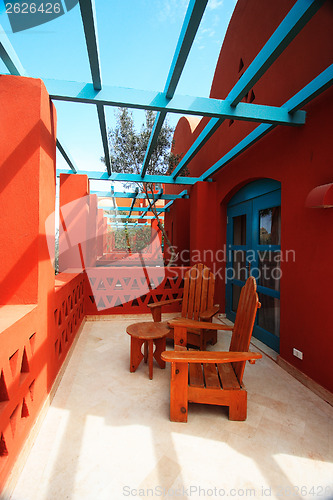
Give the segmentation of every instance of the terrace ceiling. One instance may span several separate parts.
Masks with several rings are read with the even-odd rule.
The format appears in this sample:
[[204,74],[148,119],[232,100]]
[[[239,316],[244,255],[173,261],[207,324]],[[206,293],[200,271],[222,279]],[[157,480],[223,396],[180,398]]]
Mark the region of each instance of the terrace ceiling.
[[[103,85],[102,80],[94,0],[79,0],[91,73],[91,82],[76,82],[60,80],[43,80],[53,102],[57,100],[91,104],[96,106],[100,131],[106,162],[106,171],[82,171],[74,163],[61,138],[57,138],[57,146],[69,166],[69,170],[63,169],[57,170],[57,174],[63,173],[86,174],[91,179],[127,182],[152,182],[162,184],[192,185],[199,181],[211,181],[214,175],[227,164],[277,126],[302,126],[305,122],[305,113],[301,108],[307,103],[330,86],[333,79],[333,65],[330,66],[280,107],[268,106],[241,102],[242,99],[285,49],[323,4],[325,0],[298,0],[224,100],[192,96],[180,95],[176,93],[177,86],[204,13],[208,0],[190,0],[176,48],[163,91],[156,92]],[[105,106],[113,106],[157,110],[157,114],[143,163],[139,174],[116,173],[111,171],[105,112]],[[167,113],[181,113],[209,117],[209,122],[175,169],[170,175],[147,175],[146,171],[155,145]],[[183,170],[223,122],[226,119],[240,120],[257,122],[258,126],[246,137],[199,177],[188,177],[180,176]],[[4,32],[0,32],[0,55],[10,74],[27,76],[14,50]],[[166,195],[159,191],[159,198],[169,200],[168,205],[162,209],[166,211],[175,198],[187,196],[186,190],[178,195]],[[125,193],[134,200],[144,195],[136,193]],[[100,195],[110,196],[112,192],[96,192]],[[128,217],[135,211],[133,202]],[[122,197],[124,193],[113,193],[113,196]]]

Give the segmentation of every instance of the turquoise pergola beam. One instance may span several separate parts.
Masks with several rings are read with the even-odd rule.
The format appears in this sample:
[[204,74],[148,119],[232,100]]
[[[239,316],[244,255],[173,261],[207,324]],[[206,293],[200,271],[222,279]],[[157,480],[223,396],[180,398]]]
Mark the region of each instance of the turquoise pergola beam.
[[[157,194],[149,193],[147,194],[153,194],[154,198],[152,201],[148,195],[148,197],[149,203],[150,201],[151,206],[154,206],[159,199],[161,199],[161,198],[163,194],[163,189],[160,189]],[[150,206],[148,207],[144,207],[144,211],[146,212],[150,210]]]
[[127,218],[130,218],[135,202],[136,199],[138,194],[139,194],[139,189],[137,186],[136,188],[133,194],[134,194],[134,197],[132,199],[131,206],[129,211],[129,215],[128,213]]
[[[286,102],[283,106],[289,112],[293,112],[305,104],[309,102],[333,84],[333,63],[325,70],[307,85]],[[242,153],[273,129],[275,125],[262,124],[249,134],[201,176],[200,180],[202,181],[206,180],[218,172],[223,167]]]
[[[87,175],[89,179],[98,180],[104,180],[124,182],[137,182],[154,183],[165,184],[188,185],[194,185],[200,178],[188,177],[179,177],[174,181],[171,176],[157,175],[146,175],[142,179],[140,174],[112,173],[110,177],[107,172],[99,171],[80,171],[79,174]],[[73,173],[69,170],[63,169],[57,169],[57,176],[62,173],[67,174]],[[111,197],[111,192],[107,194]]]
[[148,211],[146,211],[142,213],[138,218],[138,220],[143,219],[143,218],[146,219],[155,218],[155,216],[148,216],[146,215]]
[[[146,207],[133,207],[132,210],[132,212],[140,212],[144,211],[147,212]],[[130,207],[119,207],[118,205],[117,210],[119,211],[126,212],[130,211]],[[107,206],[101,206],[103,207],[98,207],[104,210],[113,210],[114,208],[115,207]],[[165,207],[159,207],[154,209],[158,210],[156,211],[160,213],[161,213],[166,211]],[[150,210],[151,209],[147,210],[150,211]]]
[[107,133],[106,120],[105,116],[104,107],[103,105],[97,105],[97,111],[100,129],[102,142],[103,146],[105,162],[108,174],[111,175],[111,168],[110,157],[108,141]]
[[116,223],[108,224],[108,226],[110,226],[115,229],[122,229],[128,227],[128,226],[133,228],[136,227],[144,227],[151,226],[151,222],[149,221],[145,222],[139,223],[138,222],[132,223]]
[[321,93],[330,87],[333,83],[333,63],[329,67],[320,74],[313,80],[290,99],[282,106],[287,108],[289,113],[292,113],[305,105]]
[[[153,200],[152,200],[149,198],[150,203],[151,206],[146,207],[141,207],[141,209],[142,213],[138,219],[140,219],[144,217],[144,215],[150,211],[152,211],[151,208],[152,205],[153,207],[157,201],[160,199],[163,194],[163,189],[160,189],[156,195],[155,195]],[[154,208],[155,211],[161,213],[165,211],[164,206],[162,210],[155,207]],[[144,218],[148,218],[150,217],[146,217]],[[153,194],[151,193],[150,193],[148,194]]]
[[223,122],[225,120],[223,119],[212,118],[208,123],[204,129],[188,150],[177,166],[172,173],[171,176],[175,181],[181,172],[196,155],[199,151],[215,132]]
[[2,26],[0,24],[0,56],[8,70],[10,74],[20,76],[26,76],[26,73],[12,45],[4,31]]
[[[98,43],[97,28],[95,8],[95,0],[79,0],[81,14],[84,30],[88,55],[92,78],[93,86],[95,90],[101,90],[102,86],[101,70],[100,63]],[[107,135],[107,131],[104,106],[99,104],[97,106],[97,112],[100,130],[104,153],[106,167],[109,174],[111,174],[111,169],[109,149]]]
[[[153,204],[155,204],[160,198],[161,200],[161,198],[163,194],[163,189],[161,188],[155,196],[154,194],[154,199]],[[149,192],[148,194],[150,194]]]
[[145,226],[151,225],[147,222],[148,223],[142,223],[138,224],[136,221],[136,223],[132,223],[126,222],[128,223],[108,223],[107,226],[113,228],[117,229],[118,228],[123,228],[129,226],[133,227],[136,226],[140,226],[138,227]]
[[[189,198],[189,196],[187,192],[187,190],[185,190],[178,194],[162,194],[160,199],[165,200],[174,200],[180,198]],[[114,192],[113,194],[112,192],[112,197],[119,198],[132,198],[134,197],[134,193],[128,192]],[[110,191],[96,191],[92,190],[90,194],[95,194],[99,197],[110,197]],[[146,195],[143,193],[139,193],[137,197],[137,199],[146,199]],[[105,207],[100,207],[103,208]]]
[[[107,214],[103,216],[109,219],[115,220],[119,220],[124,219],[127,217],[128,219],[128,216],[118,215],[111,215]],[[138,219],[138,220],[142,218],[147,219],[155,219],[155,216],[149,216],[143,215],[141,216],[133,216],[130,218],[134,219]],[[163,215],[159,216],[163,219],[164,216]]]
[[165,89],[167,98],[172,98],[177,86],[191,48],[205,10],[208,0],[190,0],[178,41],[176,49],[166,82]]
[[[248,91],[263,75],[283,51],[292,40],[302,29],[324,2],[324,0],[298,0],[275,31],[259,53],[255,58],[242,76],[229,93],[226,99],[233,106],[240,106],[239,102]],[[171,175],[175,179],[216,131],[223,122],[223,119],[212,118],[196,140],[189,149],[174,171]]]
[[238,81],[228,95],[226,100],[230,101],[232,106],[236,106],[246,94],[279,56],[301,30],[319,9],[323,4],[325,0],[298,0],[280,24],[276,30],[256,57],[246,71]]
[[[229,119],[288,125],[303,125],[305,121],[305,113],[301,111],[296,112],[292,115],[288,114],[285,109],[278,107],[246,103],[241,102],[235,107],[231,106],[229,102],[225,100],[209,98],[177,95],[171,99],[167,99],[165,93],[161,92],[138,90],[121,87],[103,86],[103,90],[97,91],[88,83],[53,80],[45,79],[44,83],[50,95],[51,99],[72,102],[78,102],[90,104],[99,104],[140,109],[149,109],[155,111],[165,111],[180,114],[187,114]],[[138,181],[142,180],[141,174]]]
[[174,203],[174,200],[171,200],[171,201],[167,203],[164,207],[165,210],[168,211],[169,211],[170,206]]
[[[139,219],[144,218],[148,218],[150,217],[145,217],[145,214],[152,211],[150,206],[141,209],[142,213],[139,218]],[[158,214],[159,212],[161,217],[165,216],[162,214],[168,210],[165,205],[163,208],[160,208],[154,207],[154,209]],[[158,201],[160,193],[162,192],[163,194],[163,190],[161,190],[151,204],[152,206]],[[170,202],[173,203],[173,202],[174,201]]]
[[[207,4],[208,0],[190,0],[176,48],[175,52],[169,72],[164,90],[168,99],[171,99],[174,95],[178,83],[200,23]],[[147,148],[141,171],[141,177],[144,178],[153,151],[156,145],[159,134],[166,116],[166,112],[162,111],[157,114]]]
[[94,0],[79,0],[81,14],[85,36],[92,78],[94,90],[101,90],[102,86],[101,71],[100,67],[99,52],[96,21],[95,2]]
[[[18,76],[27,76],[25,71],[12,45],[0,24],[0,56],[7,68],[10,74]],[[74,162],[69,153],[65,151],[64,147],[57,138],[56,143],[58,149],[71,169],[71,173],[76,173],[76,170]]]
[[56,141],[56,145],[59,151],[71,169],[73,171],[70,173],[76,173],[77,171],[73,160],[68,151],[67,149],[67,152],[63,146],[63,143],[60,143],[60,142],[57,137]]
[[145,176],[153,151],[157,143],[158,137],[164,122],[166,116],[166,112],[162,111],[163,112],[158,112],[154,122],[153,128],[150,136],[148,144],[143,163],[142,168],[140,174],[142,178]]

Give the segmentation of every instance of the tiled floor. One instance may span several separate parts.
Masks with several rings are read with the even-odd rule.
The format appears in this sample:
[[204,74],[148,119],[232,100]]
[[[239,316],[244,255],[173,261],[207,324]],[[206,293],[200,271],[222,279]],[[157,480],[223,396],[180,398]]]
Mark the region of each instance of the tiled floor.
[[[147,365],[141,364],[136,373],[129,373],[129,337],[126,333],[126,326],[147,317],[122,316],[103,321],[86,323],[60,385],[13,495],[13,500],[119,500],[123,498],[176,498],[191,499],[232,497],[237,498],[326,498],[330,497],[328,487],[333,487],[333,409],[284,371],[267,356],[253,365],[246,365],[245,380],[248,391],[248,417],[246,422],[230,422],[225,408],[190,404],[188,424],[170,423],[169,418],[169,367],[164,371],[154,364],[154,379],[149,381]],[[230,335],[219,333],[220,340],[213,349],[227,350]]]

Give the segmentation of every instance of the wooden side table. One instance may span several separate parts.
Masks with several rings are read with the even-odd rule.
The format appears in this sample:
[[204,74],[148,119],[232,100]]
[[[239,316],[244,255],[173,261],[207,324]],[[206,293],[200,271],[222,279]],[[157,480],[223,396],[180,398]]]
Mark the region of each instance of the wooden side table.
[[[153,379],[153,359],[154,357],[161,368],[165,368],[165,363],[161,358],[161,354],[166,348],[166,337],[170,330],[167,323],[142,322],[140,323],[136,323],[128,326],[126,330],[131,337],[130,358],[130,372],[135,372],[143,358],[146,364],[148,359],[149,369],[149,378]],[[142,344],[144,344],[144,355],[141,351]],[[154,343],[156,348],[154,353]]]

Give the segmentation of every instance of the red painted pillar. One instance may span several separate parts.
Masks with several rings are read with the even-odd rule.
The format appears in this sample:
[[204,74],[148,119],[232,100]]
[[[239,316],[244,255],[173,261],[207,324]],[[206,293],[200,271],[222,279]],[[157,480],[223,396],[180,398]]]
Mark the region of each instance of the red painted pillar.
[[151,222],[152,237],[155,238],[155,235],[157,235],[161,244],[162,241],[162,233],[159,227],[158,228],[158,223],[156,219],[152,219]]
[[55,201],[55,146],[54,142],[55,130],[55,115],[44,86],[40,80],[31,79],[2,75],[0,81],[0,96],[1,100],[0,129],[1,142],[0,155],[1,201],[0,276],[0,304],[21,304],[38,303],[38,279],[44,279],[40,269],[46,267],[47,275],[52,274],[49,264],[43,264],[43,257],[48,257],[46,242],[39,237],[45,234],[45,216],[54,211]]
[[[179,266],[189,266],[190,262],[190,199],[176,199],[170,208],[170,211],[165,214],[165,229],[176,254],[178,255],[177,260],[173,262]],[[166,243],[164,245],[164,253],[166,261],[168,262],[171,256],[171,252]]]
[[108,252],[107,246],[108,244],[108,233],[107,222],[107,218],[105,217],[103,217],[103,254]]
[[69,174],[60,174],[60,186],[59,205],[60,209],[59,224],[59,271],[63,272],[68,269],[83,269],[85,265],[85,260],[87,255],[88,241],[88,227],[89,201],[89,183],[87,175]]
[[104,229],[104,225],[103,221],[104,217],[103,215],[104,213],[103,209],[98,209],[97,228],[97,257],[102,257],[103,255],[103,243]]
[[214,262],[217,242],[217,232],[219,229],[217,226],[217,216],[219,208],[216,203],[216,183],[197,182],[193,187],[191,191],[190,204],[190,240],[191,264],[195,264],[201,262],[211,267]]
[[85,260],[85,267],[95,267],[97,258],[97,234],[98,212],[98,200],[97,195],[89,195],[89,208],[87,224],[87,240]]
[[[48,250],[47,235],[51,237],[54,248],[54,236],[56,133],[56,114],[42,80],[12,76],[2,75],[0,79],[0,197],[1,219],[0,246],[0,302],[5,312],[0,330],[0,365],[1,369],[0,392],[0,493],[44,402],[50,387],[49,375],[54,353],[53,333],[54,325],[54,294],[55,276]],[[26,304],[37,305],[33,309]],[[48,229],[46,234],[46,220]]]
[[163,263],[162,246],[162,233],[159,227],[158,228],[158,223],[156,219],[152,219],[151,222],[151,237],[152,241],[151,248],[152,258],[155,262],[156,260],[156,265],[162,265]]

